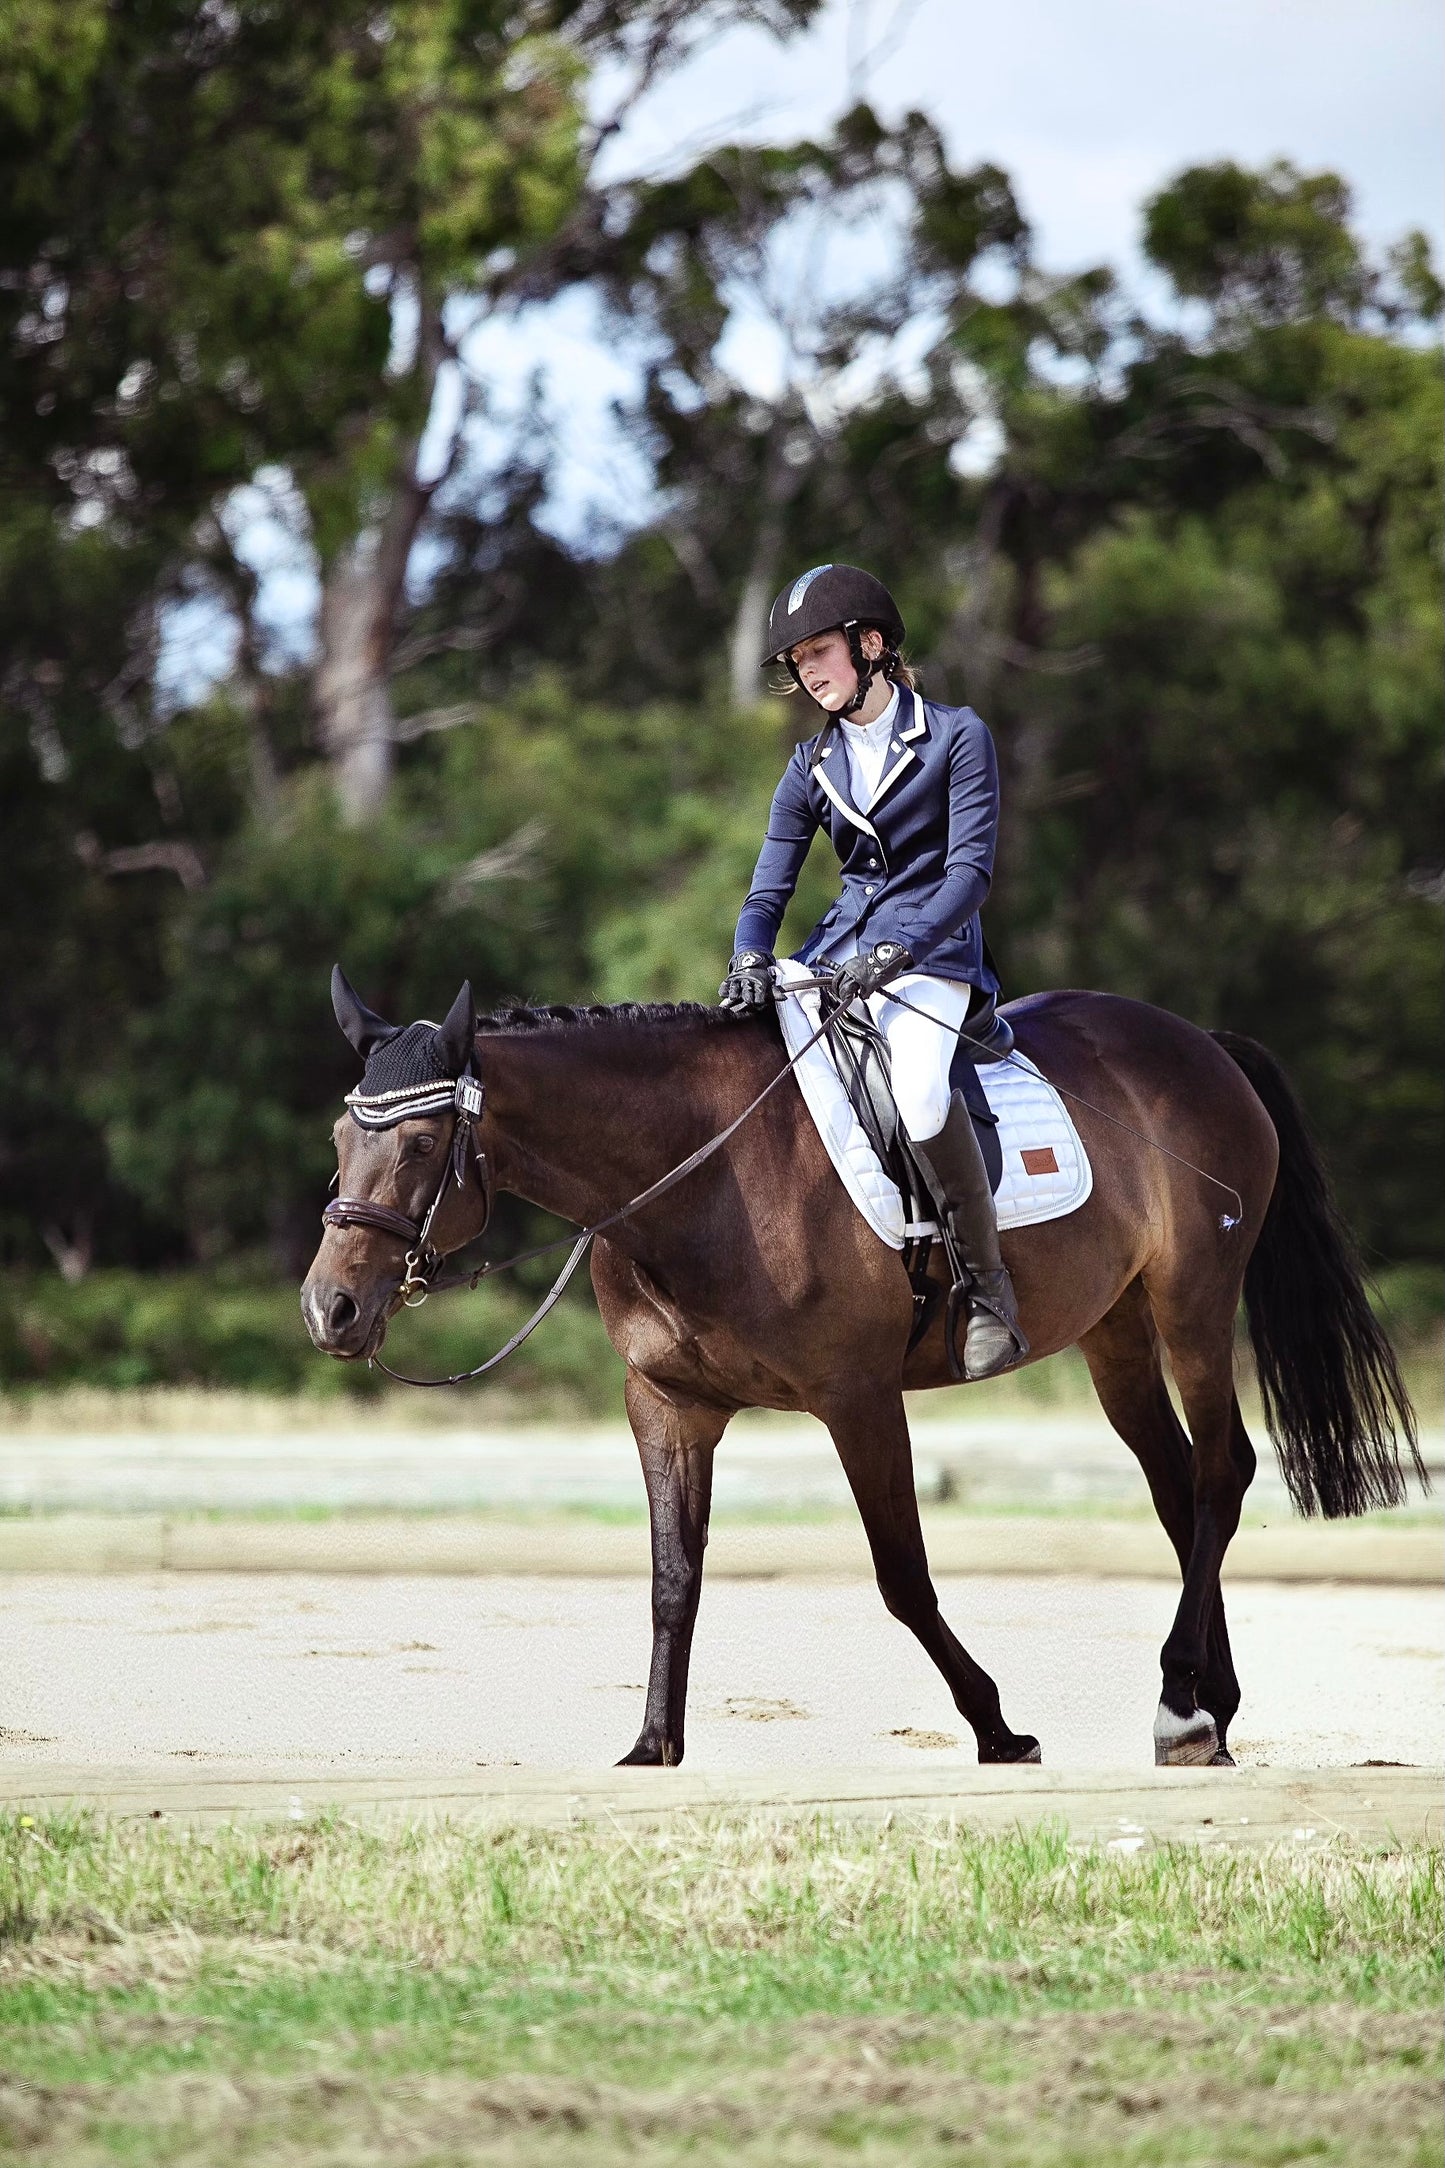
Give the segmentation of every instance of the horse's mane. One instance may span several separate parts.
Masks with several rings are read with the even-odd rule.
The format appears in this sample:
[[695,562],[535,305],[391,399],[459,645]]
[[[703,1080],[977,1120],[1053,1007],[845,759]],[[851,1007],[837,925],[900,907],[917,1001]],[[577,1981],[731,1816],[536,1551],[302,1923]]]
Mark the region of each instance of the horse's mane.
[[477,1030],[482,1033],[537,1030],[547,1028],[616,1024],[645,1028],[684,1023],[706,1026],[734,1025],[735,1020],[718,1007],[695,1002],[670,1002],[648,1003],[627,1002],[615,1004],[551,1005],[510,1004],[478,1019]]

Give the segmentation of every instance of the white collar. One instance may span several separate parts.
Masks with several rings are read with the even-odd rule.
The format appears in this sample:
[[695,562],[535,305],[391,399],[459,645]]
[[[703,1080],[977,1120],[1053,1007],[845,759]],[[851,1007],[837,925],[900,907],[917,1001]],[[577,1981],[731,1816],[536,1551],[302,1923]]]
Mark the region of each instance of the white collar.
[[845,719],[846,727],[857,733],[861,738],[876,739],[886,736],[893,728],[897,718],[900,704],[899,688],[895,682],[890,700],[884,710],[870,724],[862,725],[849,718]]

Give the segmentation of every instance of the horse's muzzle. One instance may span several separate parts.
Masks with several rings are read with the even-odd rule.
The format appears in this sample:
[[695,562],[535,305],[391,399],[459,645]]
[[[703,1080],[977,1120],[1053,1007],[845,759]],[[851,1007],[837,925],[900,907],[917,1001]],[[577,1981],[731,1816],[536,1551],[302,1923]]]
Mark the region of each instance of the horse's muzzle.
[[375,1352],[381,1345],[390,1308],[384,1293],[359,1294],[335,1281],[312,1274],[301,1289],[302,1317],[315,1348],[343,1360],[358,1360]]

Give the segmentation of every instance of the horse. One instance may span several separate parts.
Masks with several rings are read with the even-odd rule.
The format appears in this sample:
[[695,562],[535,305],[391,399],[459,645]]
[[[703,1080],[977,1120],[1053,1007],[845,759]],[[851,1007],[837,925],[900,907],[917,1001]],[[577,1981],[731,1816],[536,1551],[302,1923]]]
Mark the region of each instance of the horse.
[[[1072,1102],[1095,1176],[1091,1196],[1073,1214],[1002,1235],[1033,1363],[1077,1345],[1109,1424],[1137,1458],[1180,1566],[1182,1593],[1161,1654],[1156,1763],[1232,1765],[1227,1734],[1240,1702],[1219,1576],[1256,1463],[1234,1385],[1235,1319],[1242,1298],[1268,1427],[1296,1508],[1337,1518],[1403,1500],[1402,1438],[1424,1483],[1411,1408],[1391,1346],[1369,1307],[1357,1254],[1285,1071],[1262,1045],[1134,1000],[1092,991],[1048,991],[1006,1005],[1016,1045]],[[809,1412],[828,1428],[862,1520],[882,1601],[926,1649],[976,1739],[979,1763],[1040,1761],[1039,1739],[1005,1721],[997,1687],[941,1617],[920,1525],[904,1393],[953,1384],[940,1302],[915,1345],[913,1289],[899,1255],[872,1232],[844,1190],[797,1089],[783,1087],[682,1183],[617,1220],[594,1243],[590,1272],[605,1330],[625,1365],[625,1401],[646,1487],[651,1527],[652,1652],[643,1729],[620,1766],[682,1762],[689,1660],[702,1583],[715,1451],[731,1416],[744,1407]],[[512,1007],[478,1019],[466,985],[434,1039],[442,1068],[476,1077],[476,1123],[446,1106],[380,1129],[344,1116],[335,1125],[340,1191],[300,1296],[314,1346],[345,1361],[375,1357],[412,1281],[419,1231],[436,1258],[454,1254],[484,1231],[498,1190],[591,1228],[730,1125],[786,1066],[776,1015],[741,1021],[696,1004]],[[332,994],[341,1026],[361,1056],[397,1029],[365,1008],[337,969]],[[1186,1421],[1180,1424],[1165,1380],[1166,1353]],[[1238,1214],[1219,1211],[1220,1184],[1238,1192]]]

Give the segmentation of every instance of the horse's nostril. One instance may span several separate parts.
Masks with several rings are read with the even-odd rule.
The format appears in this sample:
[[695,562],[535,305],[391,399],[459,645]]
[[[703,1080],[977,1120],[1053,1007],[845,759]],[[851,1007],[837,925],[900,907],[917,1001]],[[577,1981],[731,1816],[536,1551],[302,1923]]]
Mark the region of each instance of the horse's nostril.
[[324,1304],[325,1321],[330,1334],[341,1335],[357,1320],[359,1313],[357,1303],[344,1289],[334,1288]]

